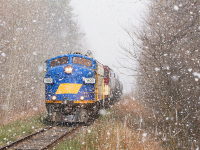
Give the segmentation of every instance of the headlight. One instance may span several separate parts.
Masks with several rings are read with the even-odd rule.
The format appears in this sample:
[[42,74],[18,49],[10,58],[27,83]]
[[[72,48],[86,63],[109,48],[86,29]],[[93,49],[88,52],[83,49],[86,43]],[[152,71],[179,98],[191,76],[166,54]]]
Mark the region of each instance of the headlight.
[[66,66],[64,69],[65,73],[70,74],[73,72],[73,68],[70,66]]
[[84,96],[81,96],[80,99],[82,102],[84,100]]
[[56,96],[52,96],[52,100],[56,100],[57,99]]
[[44,78],[43,82],[46,84],[52,84],[53,82],[53,78]]

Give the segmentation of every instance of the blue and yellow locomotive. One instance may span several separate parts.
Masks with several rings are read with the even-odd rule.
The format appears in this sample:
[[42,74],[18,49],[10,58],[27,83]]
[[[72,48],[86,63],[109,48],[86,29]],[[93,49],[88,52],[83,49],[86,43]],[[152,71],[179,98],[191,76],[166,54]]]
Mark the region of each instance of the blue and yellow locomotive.
[[87,122],[89,117],[96,114],[100,105],[104,103],[104,70],[103,65],[94,59],[92,57],[76,53],[72,54],[65,54],[54,57],[46,61],[46,74],[44,78],[45,88],[45,101],[48,114],[50,120],[54,122]]

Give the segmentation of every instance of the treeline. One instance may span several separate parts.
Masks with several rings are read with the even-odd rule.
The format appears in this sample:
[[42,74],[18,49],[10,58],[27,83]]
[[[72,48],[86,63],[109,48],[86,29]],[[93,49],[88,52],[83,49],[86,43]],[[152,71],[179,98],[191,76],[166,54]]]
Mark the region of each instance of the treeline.
[[141,19],[143,25],[140,29],[136,28],[127,31],[131,38],[133,43],[131,48],[124,48],[125,56],[129,58],[128,61],[138,62],[137,68],[128,68],[135,72],[131,75],[138,77],[136,79],[136,95],[143,103],[148,111],[150,112],[148,117],[152,119],[145,128],[154,132],[157,136],[157,137],[167,149],[199,149],[200,141],[200,61],[200,11],[199,13],[200,4],[200,0],[181,0],[177,1],[171,0],[152,0],[147,4],[148,14]]
[[0,3],[0,79],[1,83],[0,90],[0,118],[4,121],[8,116],[12,116],[15,112],[26,111],[32,109],[36,110],[43,106],[44,106],[44,94],[43,75],[44,77],[43,68],[43,64],[45,60],[52,56],[62,53],[77,51],[81,51],[82,46],[81,41],[83,35],[80,31],[72,13],[72,9],[69,4],[70,0],[61,0],[51,1],[47,0],[43,1],[31,0],[32,1],[16,0],[1,0]]

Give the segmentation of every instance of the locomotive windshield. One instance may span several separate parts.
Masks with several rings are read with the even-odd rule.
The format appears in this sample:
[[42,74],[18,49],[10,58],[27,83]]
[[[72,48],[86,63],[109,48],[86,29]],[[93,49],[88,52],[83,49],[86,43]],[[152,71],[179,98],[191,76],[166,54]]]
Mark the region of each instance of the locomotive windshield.
[[57,58],[52,60],[50,63],[50,67],[56,66],[59,65],[65,64],[69,62],[69,58],[67,57],[60,57],[62,58]]
[[90,67],[92,66],[92,61],[91,60],[79,57],[73,57],[73,63],[83,65]]

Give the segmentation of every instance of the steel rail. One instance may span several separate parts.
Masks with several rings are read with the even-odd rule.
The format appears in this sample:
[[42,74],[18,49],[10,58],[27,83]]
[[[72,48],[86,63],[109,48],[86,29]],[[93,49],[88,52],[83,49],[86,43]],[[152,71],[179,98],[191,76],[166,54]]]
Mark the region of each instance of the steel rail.
[[6,150],[10,149],[19,150],[42,150],[51,148],[64,138],[70,136],[80,128],[82,127],[80,124],[76,126],[67,127],[65,126],[62,127],[58,126],[50,126],[38,131],[27,136],[9,144],[5,146],[0,148],[0,150]]
[[36,135],[48,130],[52,128],[54,126],[49,126],[45,128],[31,134],[18,140],[11,143],[2,147],[0,147],[0,150],[6,150],[11,147],[17,144],[19,144],[19,143],[29,139],[30,138]]
[[75,131],[80,127],[82,127],[80,125],[73,128],[73,129],[66,132],[56,139],[52,141],[52,142],[40,149],[41,150],[45,150],[49,148],[53,145],[55,144],[60,140],[69,134],[73,133]]

